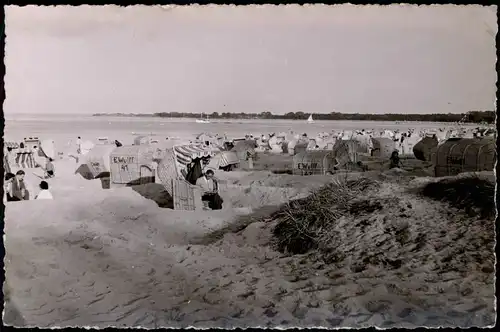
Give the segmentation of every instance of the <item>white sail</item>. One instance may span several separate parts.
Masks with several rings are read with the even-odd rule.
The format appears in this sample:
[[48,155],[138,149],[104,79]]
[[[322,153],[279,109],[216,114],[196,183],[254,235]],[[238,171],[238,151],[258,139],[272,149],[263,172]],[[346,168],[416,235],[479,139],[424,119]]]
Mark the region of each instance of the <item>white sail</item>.
[[307,122],[310,123],[314,122],[312,115],[313,114],[311,114],[308,119]]
[[200,119],[196,119],[196,123],[210,123],[210,120],[208,118],[208,113],[206,119],[203,119],[203,115],[202,113]]

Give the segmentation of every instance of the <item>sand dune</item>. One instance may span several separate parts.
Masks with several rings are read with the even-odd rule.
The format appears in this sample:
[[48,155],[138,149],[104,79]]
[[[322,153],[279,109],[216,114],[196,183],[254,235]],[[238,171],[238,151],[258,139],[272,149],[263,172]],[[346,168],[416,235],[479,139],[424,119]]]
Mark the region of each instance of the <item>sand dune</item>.
[[[385,181],[375,195],[383,202],[383,209],[372,216],[366,215],[341,221],[339,249],[349,256],[335,263],[326,263],[313,254],[288,256],[275,251],[271,241],[274,222],[263,219],[234,232],[227,231],[220,239],[211,240],[210,234],[265,206],[304,196],[325,182],[325,178],[301,177],[260,172],[232,172],[220,174],[226,206],[222,211],[185,212],[159,208],[157,203],[144,197],[132,188],[101,190],[99,182],[83,180],[67,172],[66,176],[53,180],[55,201],[33,201],[7,204],[5,224],[7,313],[4,319],[6,324],[46,327],[51,326],[109,326],[174,327],[323,326],[327,327],[398,326],[484,326],[494,323],[493,271],[487,260],[492,255],[485,243],[493,237],[485,221],[463,218],[461,224],[457,224],[454,211],[440,203],[407,192],[410,181],[398,181],[399,174],[386,174],[392,181]],[[418,244],[403,245],[385,231],[388,227],[407,229],[408,238]],[[394,260],[405,258],[399,267],[388,268],[370,256],[379,252]],[[417,237],[420,233],[427,236],[419,248]]]

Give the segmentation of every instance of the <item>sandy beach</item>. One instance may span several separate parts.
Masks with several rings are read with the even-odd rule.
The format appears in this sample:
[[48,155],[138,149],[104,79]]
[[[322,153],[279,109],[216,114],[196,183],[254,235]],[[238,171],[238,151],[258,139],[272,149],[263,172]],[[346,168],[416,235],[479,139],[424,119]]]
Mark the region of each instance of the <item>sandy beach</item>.
[[[102,190],[98,180],[87,181],[72,174],[73,161],[64,160],[57,162],[58,176],[50,181],[58,200],[15,202],[7,205],[5,222],[6,270],[6,310],[4,320],[7,325],[49,327],[79,326],[196,327],[296,326],[351,327],[374,326],[485,326],[494,323],[493,252],[494,230],[492,221],[469,217],[445,204],[414,194],[412,190],[436,178],[407,176],[395,170],[371,175],[381,186],[363,194],[368,198],[382,203],[377,213],[347,216],[338,222],[338,248],[345,256],[328,263],[319,254],[289,255],[274,250],[272,232],[275,222],[266,217],[282,203],[305,196],[329,182],[345,180],[340,177],[279,175],[266,171],[219,173],[225,206],[221,211],[177,211],[157,207],[164,194],[156,183],[139,187]],[[405,230],[405,243],[395,235],[398,230]],[[357,178],[363,175],[352,173],[348,178]],[[37,179],[27,175],[28,184]],[[400,260],[395,267],[386,263]]]

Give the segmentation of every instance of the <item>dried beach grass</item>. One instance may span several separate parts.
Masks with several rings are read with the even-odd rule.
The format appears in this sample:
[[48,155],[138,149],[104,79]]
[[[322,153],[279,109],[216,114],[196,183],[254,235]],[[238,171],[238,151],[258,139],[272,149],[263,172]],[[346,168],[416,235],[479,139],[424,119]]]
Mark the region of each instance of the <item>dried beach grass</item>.
[[479,215],[484,218],[488,219],[494,217],[496,213],[494,195],[495,197],[495,184],[487,180],[474,175],[470,175],[466,177],[459,177],[451,179],[444,179],[437,182],[429,183],[422,188],[421,193],[424,196],[440,201],[446,202],[455,207],[463,210],[470,215]]
[[[361,178],[354,180],[340,180],[326,185],[306,198],[292,201],[286,204],[270,217],[278,222],[273,231],[276,249],[281,252],[295,254],[303,254],[314,249],[326,249],[334,243],[336,225],[338,220],[352,211],[352,204],[356,204],[361,193],[379,186],[377,181],[366,178]],[[360,209],[366,208],[371,212],[374,208],[369,204],[358,204],[356,208],[356,213],[361,213]]]

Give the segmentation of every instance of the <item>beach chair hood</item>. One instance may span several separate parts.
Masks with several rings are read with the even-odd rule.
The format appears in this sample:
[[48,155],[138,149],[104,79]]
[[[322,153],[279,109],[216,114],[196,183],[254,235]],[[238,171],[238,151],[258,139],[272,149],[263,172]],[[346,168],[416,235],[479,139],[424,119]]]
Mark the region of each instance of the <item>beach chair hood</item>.
[[45,139],[47,140],[42,140],[40,144],[39,153],[41,152],[42,153],[44,157],[48,158],[55,159],[56,155],[55,143],[54,140],[50,139]]
[[116,149],[116,145],[98,145],[94,147],[81,158],[81,161],[78,165],[75,174],[79,174],[88,179],[96,179],[102,177],[109,176],[110,170],[110,157],[112,152]]
[[94,147],[95,146],[93,142],[88,140],[87,140],[83,142],[82,142],[80,147],[82,156],[83,155],[85,155],[91,151]]

